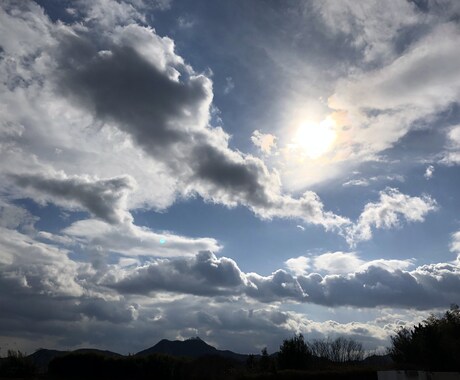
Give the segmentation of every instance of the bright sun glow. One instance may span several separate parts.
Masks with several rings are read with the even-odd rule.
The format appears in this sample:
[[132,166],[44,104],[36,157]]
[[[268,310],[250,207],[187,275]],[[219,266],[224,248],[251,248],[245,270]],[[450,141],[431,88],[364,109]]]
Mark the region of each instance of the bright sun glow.
[[304,122],[300,125],[295,136],[295,143],[304,150],[307,156],[313,159],[318,158],[329,151],[337,136],[334,128],[335,124],[333,120],[328,118],[319,123]]

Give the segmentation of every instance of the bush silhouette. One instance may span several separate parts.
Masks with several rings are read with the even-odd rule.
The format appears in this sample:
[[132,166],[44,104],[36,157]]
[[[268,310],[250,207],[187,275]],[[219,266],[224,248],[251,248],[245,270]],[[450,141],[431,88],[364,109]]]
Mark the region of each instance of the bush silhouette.
[[431,370],[446,371],[460,370],[460,310],[458,305],[454,305],[441,317],[437,317],[433,315],[411,329],[405,328],[401,328],[391,339],[392,345],[389,351],[394,361],[401,367]]
[[29,358],[28,358],[20,351],[8,350],[7,357],[1,361],[0,370],[0,377],[17,378],[27,377],[36,373],[37,369],[36,368]]
[[311,356],[310,350],[305,342],[302,333],[289,339],[285,339],[280,347],[280,350],[278,354],[278,363],[280,369],[303,369],[307,368],[308,363]]

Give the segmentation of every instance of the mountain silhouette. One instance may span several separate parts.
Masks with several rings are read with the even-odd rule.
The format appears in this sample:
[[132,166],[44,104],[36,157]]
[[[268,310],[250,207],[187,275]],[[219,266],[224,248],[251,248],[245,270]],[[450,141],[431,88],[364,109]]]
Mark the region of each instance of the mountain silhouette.
[[243,361],[247,359],[248,355],[240,354],[227,350],[219,350],[208,344],[198,337],[194,337],[183,341],[178,340],[172,341],[165,339],[162,340],[155,345],[149,348],[134,354],[137,356],[145,356],[157,353],[174,356],[196,358],[204,356],[215,355],[238,360]]

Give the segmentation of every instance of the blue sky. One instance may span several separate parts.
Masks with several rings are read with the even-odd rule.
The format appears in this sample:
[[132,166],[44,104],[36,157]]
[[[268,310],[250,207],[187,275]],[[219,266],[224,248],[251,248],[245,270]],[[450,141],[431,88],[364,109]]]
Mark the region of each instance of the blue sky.
[[163,338],[182,339],[197,335],[216,346],[242,352],[257,352],[266,345],[272,353],[286,336],[301,331],[309,340],[342,335],[361,341],[368,350],[383,349],[398,326],[410,325],[459,301],[460,287],[460,200],[458,196],[460,152],[460,81],[458,5],[455,1],[338,2],[334,1],[150,1],[80,0],[76,1],[5,1],[0,8],[0,304],[0,347],[32,351],[40,347],[60,348],[97,347],[124,353],[139,351]]

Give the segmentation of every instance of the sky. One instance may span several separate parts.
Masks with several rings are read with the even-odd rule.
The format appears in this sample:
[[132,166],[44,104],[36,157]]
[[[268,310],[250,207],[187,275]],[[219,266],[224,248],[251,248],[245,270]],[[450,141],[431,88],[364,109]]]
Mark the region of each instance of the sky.
[[0,8],[0,357],[10,348],[31,353],[41,347],[60,349],[92,347],[128,354],[145,349],[164,339],[185,339],[196,336],[217,347],[243,353],[276,352],[284,339],[300,332],[309,340],[341,336],[357,340],[370,352],[384,352],[390,337],[400,326],[409,326],[460,301],[460,169],[460,3],[454,0],[334,1],[77,0],[3,1]]

